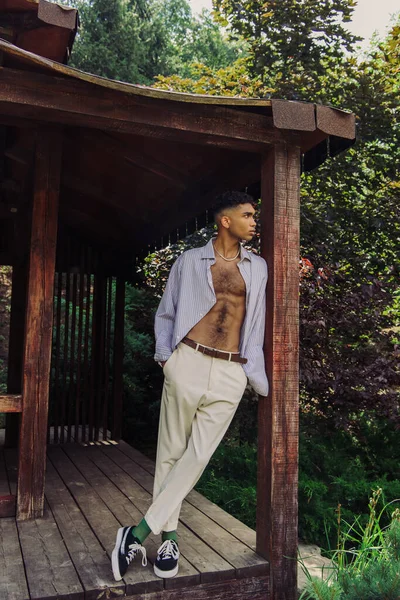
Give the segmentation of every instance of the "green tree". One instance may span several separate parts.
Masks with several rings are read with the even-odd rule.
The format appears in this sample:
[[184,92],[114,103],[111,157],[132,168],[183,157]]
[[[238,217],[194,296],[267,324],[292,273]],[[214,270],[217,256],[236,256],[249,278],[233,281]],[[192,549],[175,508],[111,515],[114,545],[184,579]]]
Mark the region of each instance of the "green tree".
[[149,83],[155,74],[163,71],[163,60],[162,56],[166,43],[164,33],[158,22],[151,18],[146,1],[140,0],[135,2],[120,0],[75,0],[74,4],[78,9],[80,17],[80,28],[73,50],[70,62],[71,66],[105,77],[124,81],[144,84]]
[[308,101],[316,82],[331,67],[343,60],[344,53],[352,50],[357,38],[346,29],[346,23],[350,21],[356,2],[352,0],[246,0],[240,3],[236,0],[213,0],[215,14],[221,24],[229,26],[233,34],[243,37],[249,45],[249,71],[251,75],[261,77],[263,83],[269,87],[272,81],[279,82],[279,90],[281,97],[303,99],[298,84],[301,79],[307,86],[306,92]]
[[207,11],[198,16],[193,16],[187,0],[96,0],[72,0],[79,12],[81,25],[73,49],[70,65],[91,73],[132,83],[147,84],[152,83],[156,75],[187,75],[190,71],[188,65],[193,62],[200,62],[212,68],[226,66],[237,58],[243,45],[229,41]]

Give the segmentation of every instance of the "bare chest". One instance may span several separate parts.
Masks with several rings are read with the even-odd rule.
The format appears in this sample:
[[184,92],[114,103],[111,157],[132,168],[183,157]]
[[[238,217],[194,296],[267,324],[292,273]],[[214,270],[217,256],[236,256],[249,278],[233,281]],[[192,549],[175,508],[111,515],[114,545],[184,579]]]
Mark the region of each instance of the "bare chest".
[[211,267],[212,278],[214,289],[217,297],[223,295],[242,296],[242,297],[246,295],[246,290],[245,283],[236,263],[224,265],[218,262]]

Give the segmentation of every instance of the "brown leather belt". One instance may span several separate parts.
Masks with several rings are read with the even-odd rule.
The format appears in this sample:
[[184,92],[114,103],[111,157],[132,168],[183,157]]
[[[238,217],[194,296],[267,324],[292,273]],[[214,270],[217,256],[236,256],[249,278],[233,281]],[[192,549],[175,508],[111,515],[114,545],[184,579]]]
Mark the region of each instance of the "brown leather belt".
[[183,343],[196,350],[206,355],[211,357],[229,361],[238,363],[243,364],[247,364],[247,359],[240,357],[239,353],[232,353],[215,349],[210,348],[197,343],[189,338],[186,337],[182,339],[182,343]]

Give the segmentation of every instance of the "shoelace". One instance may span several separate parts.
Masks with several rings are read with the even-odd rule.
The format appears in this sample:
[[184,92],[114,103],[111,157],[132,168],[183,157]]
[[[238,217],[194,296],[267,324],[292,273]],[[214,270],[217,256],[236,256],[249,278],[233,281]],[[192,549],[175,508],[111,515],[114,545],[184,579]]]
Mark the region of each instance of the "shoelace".
[[135,542],[127,547],[130,547],[126,557],[126,559],[128,564],[132,561],[139,552],[142,554],[142,566],[146,566],[147,564],[147,560],[146,549],[141,545],[136,542]]
[[160,547],[157,554],[163,559],[167,559],[171,558],[178,559],[179,555],[179,551],[178,551],[176,543],[172,540],[165,540]]

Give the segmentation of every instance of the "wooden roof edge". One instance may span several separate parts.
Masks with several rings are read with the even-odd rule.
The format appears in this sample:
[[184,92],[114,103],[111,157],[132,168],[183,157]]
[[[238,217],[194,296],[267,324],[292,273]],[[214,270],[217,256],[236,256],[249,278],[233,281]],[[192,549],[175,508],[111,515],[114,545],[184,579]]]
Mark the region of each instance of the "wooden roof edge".
[[122,82],[87,73],[72,67],[47,59],[28,51],[22,49],[0,38],[0,51],[21,61],[32,66],[35,66],[55,74],[66,77],[70,77],[110,89],[130,94],[166,100],[202,104],[211,104],[229,106],[271,106],[271,100],[260,98],[248,98],[224,96],[215,96],[177,92],[155,88],[151,88],[143,85]]
[[273,124],[276,129],[302,132],[306,137],[302,144],[304,153],[320,142],[322,137],[327,138],[331,136],[345,140],[354,140],[356,136],[355,131],[355,115],[350,112],[326,106],[300,101],[287,100],[203,95],[162,90],[145,86],[116,81],[81,71],[22,49],[0,38],[0,51],[24,63],[56,75],[77,80],[108,89],[133,95],[169,101],[218,106],[243,108],[250,107],[262,107],[269,108],[272,112]]
[[311,132],[318,130],[327,135],[332,135],[349,140],[354,140],[356,136],[355,121],[355,116],[352,112],[328,106],[298,101],[272,99],[271,101],[274,126],[280,129],[288,129],[293,131],[297,130]]
[[74,78],[94,85],[129,94],[164,100],[200,104],[241,107],[267,107],[272,109],[273,123],[276,128],[296,131],[314,131],[318,130],[328,135],[333,135],[347,139],[355,139],[355,115],[348,111],[341,110],[331,107],[300,101],[275,99],[216,96],[169,91],[145,86],[112,80],[85,72],[42,57],[22,49],[0,38],[0,50],[30,65],[35,66],[57,75]]

